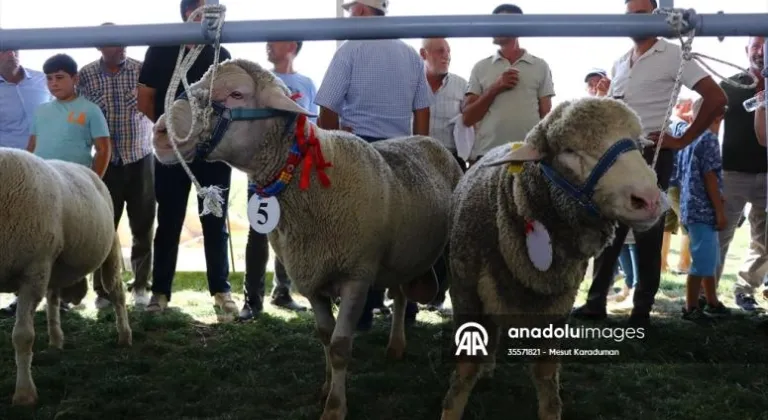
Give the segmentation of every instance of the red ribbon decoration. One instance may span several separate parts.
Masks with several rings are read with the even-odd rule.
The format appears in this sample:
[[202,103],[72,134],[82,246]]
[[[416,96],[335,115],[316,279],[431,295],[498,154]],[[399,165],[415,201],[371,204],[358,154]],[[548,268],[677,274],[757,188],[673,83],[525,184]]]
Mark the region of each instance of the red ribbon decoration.
[[525,234],[527,235],[531,234],[534,230],[534,225],[533,221],[529,220],[526,220],[525,225]]
[[307,121],[307,115],[300,114],[297,121],[296,136],[301,153],[305,155],[303,163],[303,168],[300,179],[299,186],[301,190],[305,190],[309,188],[311,173],[313,164],[317,172],[320,183],[324,187],[330,187],[330,180],[325,172],[325,168],[332,167],[331,162],[326,162],[321,150],[319,141],[315,135],[314,126],[310,124],[308,137],[305,132]]

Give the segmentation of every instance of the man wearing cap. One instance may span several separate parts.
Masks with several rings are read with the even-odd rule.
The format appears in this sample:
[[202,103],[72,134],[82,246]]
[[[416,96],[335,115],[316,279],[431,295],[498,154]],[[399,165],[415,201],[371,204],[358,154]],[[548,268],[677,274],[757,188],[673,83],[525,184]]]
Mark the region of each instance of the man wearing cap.
[[[529,131],[550,111],[552,104],[551,99],[555,94],[551,71],[547,63],[542,59],[521,48],[518,39],[514,37],[495,37],[493,42],[500,47],[493,55],[478,62],[471,71],[463,115],[464,124],[469,127],[477,124],[476,138],[469,160],[470,166],[493,148],[511,141],[524,139]],[[522,14],[520,7],[510,4],[503,4],[494,9],[493,14]]]
[[592,69],[585,77],[584,81],[588,94],[592,96],[602,97],[606,96],[610,87],[610,81],[605,70],[601,69]]
[[[426,78],[424,62],[414,48],[397,39],[376,40],[349,40],[339,47],[327,69],[325,77],[315,97],[315,102],[320,108],[318,124],[323,129],[343,129],[351,132],[369,142],[410,135],[429,135],[430,108],[434,98]],[[387,14],[389,2],[385,0],[359,0],[346,3],[342,7],[353,17],[381,17]],[[358,330],[368,330],[372,325],[374,308],[384,308],[384,292],[371,289],[369,293],[365,308],[358,324]],[[406,324],[414,323],[418,307],[414,302],[408,302],[406,309]]]

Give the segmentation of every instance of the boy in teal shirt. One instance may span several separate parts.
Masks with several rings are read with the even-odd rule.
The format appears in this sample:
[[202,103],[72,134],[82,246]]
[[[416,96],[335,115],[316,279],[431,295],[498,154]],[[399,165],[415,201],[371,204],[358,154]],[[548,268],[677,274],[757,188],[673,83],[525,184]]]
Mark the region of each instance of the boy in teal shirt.
[[[27,150],[44,159],[57,159],[81,164],[89,167],[101,177],[103,177],[111,157],[111,146],[107,122],[100,108],[94,103],[77,94],[75,89],[78,79],[76,61],[66,54],[57,54],[47,60],[43,66],[43,71],[46,75],[48,88],[55,100],[41,105],[36,109]],[[95,147],[96,153],[92,157],[92,151]]]
[[[77,64],[73,58],[65,54],[57,54],[48,59],[43,66],[43,71],[46,75],[48,89],[55,100],[38,106],[35,113],[27,150],[44,159],[53,159],[79,163],[92,169],[98,176],[103,178],[111,158],[111,144],[107,122],[100,108],[94,103],[77,94],[78,71]],[[63,311],[70,310],[71,304],[62,300],[59,307]],[[96,151],[95,156],[91,155],[94,147]]]

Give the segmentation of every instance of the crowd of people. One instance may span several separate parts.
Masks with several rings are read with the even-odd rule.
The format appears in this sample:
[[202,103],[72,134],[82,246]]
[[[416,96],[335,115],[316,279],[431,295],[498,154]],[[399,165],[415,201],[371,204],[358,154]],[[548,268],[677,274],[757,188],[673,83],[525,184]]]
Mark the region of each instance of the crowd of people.
[[[761,310],[754,296],[763,285],[766,269],[766,163],[764,107],[751,114],[740,104],[762,90],[763,37],[751,37],[746,51],[752,75],[758,77],[759,85],[751,90],[717,82],[693,60],[684,64],[681,82],[700,96],[696,101],[680,102],[676,119],[666,132],[655,169],[661,187],[669,193],[674,209],[664,222],[646,232],[633,233],[620,224],[614,241],[594,262],[593,279],[586,304],[573,310],[575,318],[606,319],[608,299],[632,302],[631,324],[647,325],[667,259],[671,235],[679,232],[683,238],[678,273],[687,273],[687,297],[682,317],[693,321],[729,313],[717,296],[717,285],[735,229],[742,224],[745,204],[752,204],[747,218],[751,229],[750,251],[734,290],[736,305],[747,311]],[[0,146],[24,149],[46,159],[62,159],[90,166],[104,181],[113,196],[116,228],[125,208],[132,235],[131,262],[134,279],[129,285],[134,303],[149,312],[162,312],[170,303],[180,237],[192,183],[181,166],[160,165],[152,155],[152,126],[165,111],[165,98],[176,64],[178,46],[150,46],[142,61],[127,57],[124,46],[99,47],[100,58],[81,67],[67,54],[57,54],[46,61],[41,72],[20,65],[18,51],[0,51]],[[525,136],[551,109],[555,88],[548,62],[525,49],[517,37],[495,37],[496,52],[476,63],[467,79],[450,71],[451,53],[448,39],[426,38],[418,52],[400,40],[349,40],[338,48],[319,87],[292,66],[303,42],[268,42],[266,48],[273,72],[289,87],[299,105],[319,116],[311,121],[321,128],[347,130],[368,143],[405,135],[429,135],[444,144],[465,171],[493,148]],[[597,69],[585,75],[587,94],[624,100],[639,116],[647,139],[658,141],[681,58],[681,47],[659,37],[634,38],[627,53],[617,58],[610,72]],[[217,312],[249,320],[263,311],[269,246],[266,236],[250,229],[246,249],[245,301],[240,308],[231,296],[227,252],[228,233],[224,217],[201,216],[209,288]],[[226,212],[232,169],[222,162],[193,161],[189,168],[202,185],[223,187]],[[279,260],[275,260],[275,278],[270,304],[297,311],[307,310],[291,297],[291,281]],[[388,0],[357,0],[343,5],[351,18],[386,17]],[[389,314],[382,290],[371,290],[358,330],[370,329],[375,313]],[[425,308],[444,312],[448,285],[446,263],[442,258],[433,267],[441,286],[437,297]],[[214,48],[207,45],[186,75],[190,82],[200,79],[214,62]],[[655,0],[625,0],[626,13],[651,13],[658,6]],[[184,22],[203,0],[180,0],[180,13]],[[111,304],[95,279],[96,307],[102,310]],[[492,14],[523,14],[519,6],[502,3]],[[620,267],[625,279],[621,292],[609,295]],[[406,311],[406,323],[413,323],[420,308],[410,301]],[[748,85],[751,75],[738,73],[730,79]],[[650,146],[641,151],[650,165],[656,146]],[[1,310],[7,317],[15,314],[15,303]],[[220,48],[219,61],[232,58],[226,48]],[[71,303],[61,302],[61,311],[69,310]],[[248,199],[255,193],[255,185],[249,185]],[[721,123],[724,129],[723,139],[717,139]]]

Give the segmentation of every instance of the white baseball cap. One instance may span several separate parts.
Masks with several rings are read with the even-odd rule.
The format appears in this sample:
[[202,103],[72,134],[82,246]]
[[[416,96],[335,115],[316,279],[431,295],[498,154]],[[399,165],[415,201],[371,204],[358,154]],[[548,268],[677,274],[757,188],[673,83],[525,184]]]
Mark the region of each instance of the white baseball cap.
[[378,10],[386,14],[388,13],[389,0],[358,0],[354,1],[351,1],[343,4],[342,7],[344,10],[348,10],[354,5],[359,3]]

